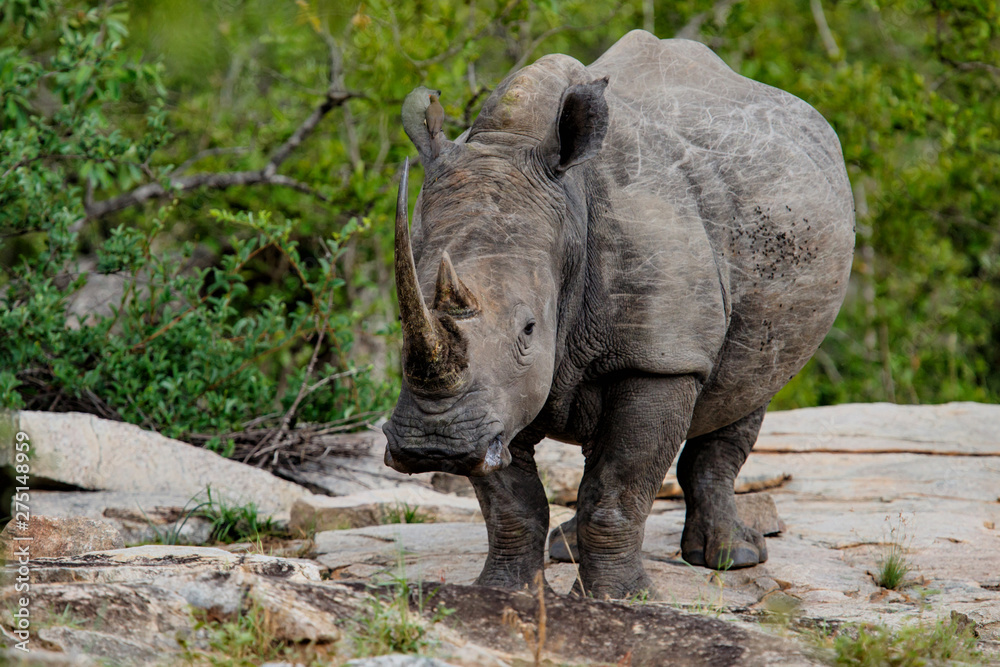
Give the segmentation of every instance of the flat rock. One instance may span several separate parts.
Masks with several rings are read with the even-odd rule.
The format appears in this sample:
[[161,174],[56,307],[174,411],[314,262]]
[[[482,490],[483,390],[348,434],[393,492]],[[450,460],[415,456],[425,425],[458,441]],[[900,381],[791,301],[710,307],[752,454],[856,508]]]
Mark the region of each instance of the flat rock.
[[[392,524],[348,530],[323,531],[315,535],[316,560],[323,566],[332,570],[368,565],[376,565],[376,571],[392,571],[398,564],[407,565],[419,561],[425,566],[424,570],[432,570],[436,573],[440,565],[454,560],[459,556],[472,554],[484,558],[488,550],[486,527],[480,523],[444,523],[440,524]],[[373,571],[364,569],[358,570],[359,578],[367,579]],[[475,576],[483,566],[481,559]],[[449,575],[449,580],[456,581]]]
[[[63,558],[39,558],[31,563],[33,636],[51,650],[42,664],[112,663],[118,665],[141,665],[177,662],[183,649],[179,639],[195,650],[208,650],[208,636],[198,630],[199,617],[224,621],[246,610],[250,600],[266,612],[270,630],[279,641],[339,648],[350,645],[343,633],[359,631],[373,596],[394,595],[394,586],[374,589],[360,582],[342,584],[320,580],[315,565],[266,556],[238,556],[213,548],[159,546],[117,550]],[[812,661],[791,643],[718,620],[661,608],[619,605],[547,594],[547,639],[542,651],[545,659],[555,663],[615,663],[630,654],[636,664],[719,665],[812,665]],[[429,638],[440,647],[441,657],[395,656],[359,659],[351,665],[473,666],[510,664],[530,660],[531,649],[523,640],[520,627],[538,623],[536,596],[480,587],[433,583],[422,585],[420,607],[414,604],[416,593],[410,598],[413,611],[430,616],[443,607],[453,610],[442,622],[429,625]],[[9,637],[15,591],[10,587],[0,590],[0,630]],[[431,531],[456,524],[418,525],[408,527]]]
[[937,405],[899,405],[887,403],[853,404],[768,412],[765,417],[755,451],[786,452],[827,451],[865,453],[917,453],[947,455],[976,455],[1000,457],[1000,406],[966,402]]
[[114,526],[121,534],[126,545],[142,543],[171,541],[189,544],[202,544],[209,540],[212,528],[211,521],[198,515],[196,507],[206,494],[200,494],[193,498],[171,493],[154,493],[119,491],[74,492],[70,491],[33,491],[31,495],[31,506],[33,512],[55,517],[85,517],[104,521]]
[[343,496],[377,489],[406,487],[433,490],[432,473],[409,475],[395,471],[384,464],[386,439],[380,430],[375,429],[366,432],[338,435],[355,453],[350,456],[326,455],[321,461],[305,461],[295,469],[283,472],[290,479],[320,495]]
[[[186,635],[196,648],[207,648],[197,634],[192,609],[199,609],[213,619],[232,619],[252,600],[268,613],[269,627],[278,639],[291,642],[335,643],[341,635],[338,622],[356,615],[360,599],[354,591],[322,582],[315,563],[258,555],[235,555],[219,549],[200,547],[150,546],[85,554],[66,558],[40,558],[31,560],[31,608],[33,625],[47,645],[70,655],[82,653],[114,664],[139,665],[158,663],[168,654],[181,650],[176,637]],[[17,593],[11,585],[0,590],[0,627],[9,632]],[[3,571],[8,581],[16,572],[10,564]]]
[[[266,514],[286,514],[295,500],[310,495],[308,491],[296,484],[278,478],[265,471],[227,459],[205,449],[192,446],[130,424],[105,420],[89,414],[22,411],[1,414],[5,429],[25,431],[30,437],[33,488],[43,488],[47,481],[82,489],[174,494],[191,498],[211,487],[214,496],[233,504],[254,503]],[[11,439],[0,450],[0,466],[11,466],[14,451]]]
[[449,663],[446,663],[437,659],[415,655],[392,654],[382,656],[358,659],[352,660],[346,663],[346,667],[455,667]]
[[308,534],[334,529],[355,528],[393,522],[398,523],[405,519],[405,512],[415,512],[417,519],[423,522],[466,522],[483,520],[478,501],[417,487],[407,486],[387,489],[379,489],[339,497],[319,496],[297,500],[292,506],[290,528]]
[[[537,445],[535,451],[535,461],[550,503],[565,505],[576,503],[578,489],[583,476],[585,460],[580,447],[546,438]],[[757,492],[780,487],[791,479],[791,474],[781,470],[742,470],[735,483],[735,491],[739,494]],[[667,474],[656,497],[663,499],[679,499],[684,497],[676,475],[676,463]],[[445,489],[445,481],[438,484]],[[459,486],[449,481],[449,485]]]
[[4,559],[13,561],[18,559],[17,552],[26,546],[31,558],[71,556],[96,551],[101,551],[123,547],[125,542],[115,526],[105,521],[81,517],[60,518],[37,514],[32,505],[32,513],[29,520],[21,528],[21,522],[10,521],[0,534],[0,554]]

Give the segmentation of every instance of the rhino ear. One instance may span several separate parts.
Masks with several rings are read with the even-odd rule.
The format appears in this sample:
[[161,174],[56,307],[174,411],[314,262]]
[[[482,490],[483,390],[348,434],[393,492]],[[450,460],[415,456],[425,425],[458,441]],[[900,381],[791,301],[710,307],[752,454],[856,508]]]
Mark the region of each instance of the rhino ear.
[[604,93],[608,83],[608,76],[586,84],[578,84],[568,87],[562,97],[556,123],[540,147],[541,157],[553,173],[559,175],[571,167],[591,159],[600,151],[609,124],[609,113]]

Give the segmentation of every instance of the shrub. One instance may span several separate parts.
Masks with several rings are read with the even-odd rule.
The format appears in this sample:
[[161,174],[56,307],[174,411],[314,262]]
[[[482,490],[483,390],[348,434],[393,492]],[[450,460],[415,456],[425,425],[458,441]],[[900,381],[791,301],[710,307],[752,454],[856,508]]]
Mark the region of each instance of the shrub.
[[[158,66],[129,59],[121,47],[127,31],[121,5],[82,8],[46,3],[12,3],[0,13],[5,33],[21,41],[0,50],[0,257],[5,270],[0,280],[0,339],[0,407],[84,411],[137,424],[176,437],[233,433],[258,416],[284,412],[306,421],[337,421],[349,427],[386,410],[394,393],[389,383],[373,381],[365,368],[354,368],[348,355],[359,316],[333,305],[344,283],[333,270],[347,240],[368,228],[369,220],[355,218],[340,231],[320,240],[324,256],[304,261],[292,236],[295,220],[277,220],[268,212],[212,210],[214,224],[230,231],[227,250],[214,266],[197,267],[192,242],[176,248],[166,229],[176,203],[160,208],[158,215],[135,226],[121,225],[109,230],[106,240],[91,247],[80,231],[88,220],[87,203],[95,189],[127,189],[150,177],[169,189],[172,166],[151,167],[151,156],[170,141],[163,110],[166,101]],[[70,301],[95,274],[120,276],[122,289],[107,313],[71,314]],[[289,292],[257,298],[248,280],[251,267],[265,257],[280,257]],[[126,103],[130,94],[151,101],[144,110],[144,126],[133,138],[124,128],[109,128],[107,110]],[[97,260],[93,274],[81,268],[80,256],[87,247]],[[225,451],[228,443],[209,436],[207,446]]]

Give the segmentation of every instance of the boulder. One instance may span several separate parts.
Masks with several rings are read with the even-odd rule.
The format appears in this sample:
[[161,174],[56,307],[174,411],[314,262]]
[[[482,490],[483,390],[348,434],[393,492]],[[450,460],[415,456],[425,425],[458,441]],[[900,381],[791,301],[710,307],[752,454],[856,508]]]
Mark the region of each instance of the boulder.
[[10,521],[0,534],[0,556],[8,561],[18,561],[17,551],[26,546],[31,559],[68,556],[123,547],[124,543],[122,536],[116,528],[108,522],[82,517],[60,518],[41,515],[33,513],[27,522]]
[[380,430],[337,435],[341,448],[353,451],[351,455],[328,454],[317,461],[304,461],[293,470],[284,470],[282,474],[320,495],[341,496],[365,492],[373,489],[398,487],[432,489],[431,474],[409,475],[397,472],[384,464],[386,440]]
[[779,516],[772,496],[766,493],[749,493],[735,496],[738,519],[747,526],[758,531],[765,536],[776,536],[786,528]]
[[[351,648],[349,633],[366,631],[363,619],[371,613],[373,597],[391,598],[400,592],[394,584],[374,589],[364,582],[339,583],[321,580],[317,566],[308,562],[257,555],[239,556],[214,548],[151,546],[59,558],[40,558],[32,562],[31,608],[34,636],[48,651],[42,664],[76,665],[109,663],[119,665],[173,664],[184,661],[184,650],[211,651],[204,625],[233,620],[237,614],[262,613],[269,632],[280,643],[321,647],[337,652],[336,665],[346,658],[338,652]],[[541,656],[550,663],[616,663],[632,655],[632,664],[727,665],[739,666],[815,664],[790,642],[724,622],[665,608],[620,605],[548,593],[545,599],[548,629]],[[471,586],[412,583],[411,612],[425,615],[428,639],[437,657],[387,656],[355,660],[353,665],[433,667],[518,664],[531,660],[532,651],[519,628],[538,624],[536,595]],[[0,590],[0,632],[9,637],[16,591],[11,586]],[[451,541],[458,540],[457,524],[402,526],[425,531],[452,529]],[[452,611],[436,624],[429,619],[444,607]],[[444,539],[441,549],[455,548]],[[387,527],[358,529],[371,532]]]
[[415,522],[457,522],[484,521],[478,503],[475,499],[459,497],[417,487],[398,487],[387,489],[380,489],[338,497],[320,496],[297,500],[292,506],[290,527],[294,533],[310,534],[330,530],[379,525],[386,523],[406,523],[405,513],[414,513]]
[[958,402],[938,405],[901,405],[885,403],[847,404],[767,413],[754,452],[783,452],[917,453],[927,455],[996,455],[1000,450],[1000,406],[966,402]]
[[454,665],[432,658],[414,655],[394,654],[381,656],[357,659],[347,662],[345,667],[455,667]]
[[365,562],[374,563],[390,569],[405,556],[426,558],[430,556],[439,556],[453,560],[458,556],[468,554],[484,557],[488,550],[486,527],[481,523],[444,523],[440,524],[400,524],[384,525],[348,530],[336,530],[317,533],[315,537],[316,560],[325,567],[334,570]]
[[[299,485],[278,478],[265,471],[227,459],[210,451],[168,438],[134,425],[102,419],[90,414],[21,411],[1,414],[7,430],[26,432],[30,436],[32,489],[41,489],[52,482],[88,490],[123,491],[141,493],[168,493],[190,498],[211,487],[214,496],[233,504],[255,503],[265,514],[279,515],[288,512],[295,499],[308,497],[310,493]],[[0,448],[0,467],[12,465],[14,452],[13,440],[8,438]]]
[[114,526],[121,534],[126,545],[157,542],[192,544],[203,544],[209,540],[212,528],[211,521],[199,515],[195,507],[206,498],[204,492],[193,498],[171,493],[152,493],[121,491],[76,492],[68,491],[36,491],[31,493],[31,506],[33,512],[56,517],[85,517],[102,520]]
[[[199,609],[202,618],[226,621],[256,605],[267,615],[269,631],[281,642],[331,644],[341,638],[339,623],[356,615],[363,599],[354,591],[322,582],[315,563],[260,555],[235,555],[219,549],[157,545],[91,553],[71,558],[33,558],[31,565],[31,603],[32,623],[47,646],[71,655],[82,653],[114,664],[133,665],[159,664],[168,655],[182,650],[177,637],[184,637],[197,648],[206,648],[204,635],[197,634],[198,615],[191,612]],[[17,593],[11,585],[0,590],[0,627],[10,632]],[[15,573],[8,564],[4,575],[9,578]]]

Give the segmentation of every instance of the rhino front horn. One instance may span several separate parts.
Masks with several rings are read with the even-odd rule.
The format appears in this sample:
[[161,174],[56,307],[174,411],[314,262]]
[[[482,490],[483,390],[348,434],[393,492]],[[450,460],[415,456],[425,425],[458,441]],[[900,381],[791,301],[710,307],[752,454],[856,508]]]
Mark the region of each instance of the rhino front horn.
[[447,251],[444,251],[437,276],[433,309],[445,313],[456,319],[463,319],[476,316],[479,311],[478,303],[471,292],[458,277]]
[[454,333],[446,331],[439,321],[431,315],[423,299],[418,280],[409,237],[408,214],[408,184],[409,162],[408,157],[404,164],[397,197],[395,228],[394,263],[403,337],[403,372],[408,382],[414,390],[437,393],[454,389],[461,383],[461,372],[466,368],[465,341]]

